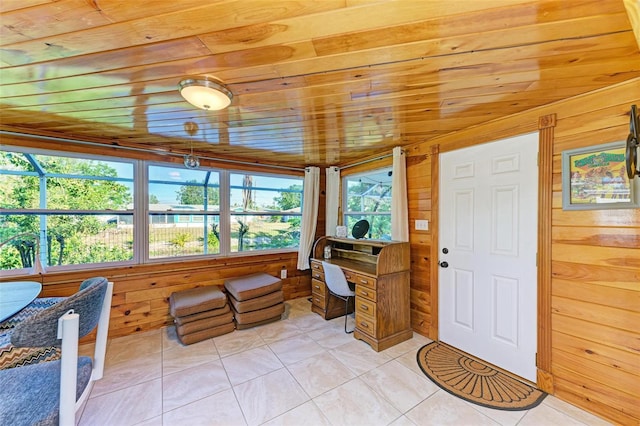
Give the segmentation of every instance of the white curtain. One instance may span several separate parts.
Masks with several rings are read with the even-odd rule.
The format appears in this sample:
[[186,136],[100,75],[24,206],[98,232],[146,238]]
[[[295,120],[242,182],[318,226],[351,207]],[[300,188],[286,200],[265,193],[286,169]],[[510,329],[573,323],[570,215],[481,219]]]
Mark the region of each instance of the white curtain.
[[392,189],[391,210],[391,234],[392,240],[399,241],[409,241],[408,210],[407,190],[406,181],[406,161],[404,153],[400,147],[395,147],[393,150]]
[[307,167],[305,170],[301,227],[297,267],[300,270],[305,270],[310,268],[309,261],[310,254],[315,237],[317,221],[319,200],[319,167]]
[[340,172],[338,167],[333,166],[326,169],[326,223],[325,235],[330,236],[335,236],[338,223],[338,212],[340,197]]

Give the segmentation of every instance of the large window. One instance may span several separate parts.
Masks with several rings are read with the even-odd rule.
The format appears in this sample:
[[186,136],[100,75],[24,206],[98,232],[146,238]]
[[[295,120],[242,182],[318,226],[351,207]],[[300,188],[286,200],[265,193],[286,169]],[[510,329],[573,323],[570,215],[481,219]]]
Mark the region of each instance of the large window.
[[230,173],[230,251],[239,252],[266,249],[298,248],[300,234],[303,178],[239,173]]
[[229,170],[200,168],[195,170],[169,164],[96,157],[91,158],[18,148],[0,151],[0,272],[32,268],[36,263],[36,258],[47,268],[57,269],[83,265],[126,264],[198,256],[223,256],[250,251],[289,250],[299,247],[303,178],[296,175],[247,173]]
[[368,220],[370,227],[366,238],[377,239],[391,239],[391,168],[386,168],[359,174],[349,175],[343,178],[343,222],[350,232],[355,223],[361,220]]
[[131,261],[133,257],[134,236],[132,226],[120,227],[120,223],[132,223],[133,213],[131,209],[134,196],[134,166],[132,162],[114,161],[100,158],[88,159],[66,156],[56,156],[39,153],[0,151],[0,230],[0,269],[5,270],[29,268],[33,266],[37,257],[43,265],[51,267],[70,265]]
[[168,257],[211,254],[220,254],[220,185],[219,172],[211,170],[195,170],[168,166],[150,165],[148,169],[148,208],[149,214],[148,257],[152,259]]

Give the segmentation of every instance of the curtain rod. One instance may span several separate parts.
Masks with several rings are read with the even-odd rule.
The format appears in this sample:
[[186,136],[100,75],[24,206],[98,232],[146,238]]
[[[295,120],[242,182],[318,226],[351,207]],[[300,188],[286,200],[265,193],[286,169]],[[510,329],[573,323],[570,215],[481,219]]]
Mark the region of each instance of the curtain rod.
[[[120,146],[116,146],[94,142],[84,141],[58,137],[34,135],[9,131],[4,130],[0,130],[0,135],[7,135],[28,138],[45,140],[59,142],[67,142],[82,145],[93,146],[102,148],[107,147],[137,152],[150,153],[157,155],[165,156],[184,157],[184,154],[165,152],[133,147]],[[258,163],[237,160],[223,159],[204,156],[199,155],[198,158],[210,160],[218,162],[227,163],[246,165],[250,166],[277,169],[281,169],[293,171],[305,171],[305,168],[297,168],[285,166],[271,165],[266,165]]]
[[338,167],[339,170],[343,170],[346,169],[360,165],[365,164],[393,156],[393,153],[389,153],[391,154],[387,154],[369,159],[365,160],[352,164],[342,167]]

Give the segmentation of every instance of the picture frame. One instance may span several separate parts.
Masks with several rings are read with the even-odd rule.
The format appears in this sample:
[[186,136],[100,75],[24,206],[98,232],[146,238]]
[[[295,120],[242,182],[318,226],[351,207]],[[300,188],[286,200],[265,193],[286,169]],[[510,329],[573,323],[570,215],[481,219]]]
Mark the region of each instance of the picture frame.
[[563,210],[611,209],[634,208],[640,208],[637,184],[633,179],[629,179],[627,175],[625,157],[626,145],[624,141],[619,141],[590,147],[567,150],[562,152],[562,188]]

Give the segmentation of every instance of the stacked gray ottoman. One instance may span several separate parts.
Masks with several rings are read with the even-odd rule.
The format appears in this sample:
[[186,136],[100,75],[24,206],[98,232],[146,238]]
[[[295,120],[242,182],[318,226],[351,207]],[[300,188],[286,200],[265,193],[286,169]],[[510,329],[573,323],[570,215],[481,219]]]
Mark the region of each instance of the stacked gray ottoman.
[[280,320],[281,316],[284,311],[284,296],[282,290],[282,284],[281,280],[265,273],[256,273],[249,275],[227,279],[224,284],[233,313],[235,320],[237,329],[244,329]]
[[218,286],[206,286],[172,293],[170,297],[170,312],[173,317],[178,337],[181,342],[186,345],[194,343],[231,332],[235,329],[233,315],[227,302],[227,297]]

